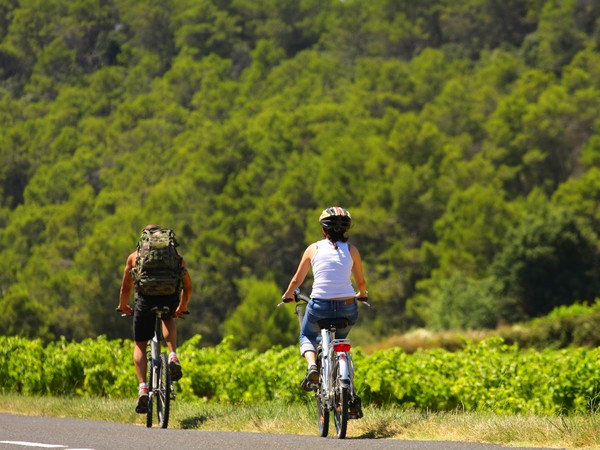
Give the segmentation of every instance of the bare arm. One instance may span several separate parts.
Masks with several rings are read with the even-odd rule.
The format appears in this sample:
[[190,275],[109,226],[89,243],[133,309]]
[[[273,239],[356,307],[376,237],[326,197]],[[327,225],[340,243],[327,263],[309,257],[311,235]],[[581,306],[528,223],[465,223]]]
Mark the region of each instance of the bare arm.
[[362,267],[362,263],[359,251],[353,244],[350,249],[351,254],[353,261],[352,273],[358,290],[356,297],[368,297],[367,289]]
[[137,252],[133,252],[128,256],[124,270],[122,282],[120,290],[120,294],[119,303],[118,309],[124,313],[124,314],[131,315],[133,312],[131,308],[128,303],[130,297],[134,282],[133,277],[131,274],[131,270],[135,265],[135,261],[137,256]]
[[176,316],[179,317],[188,312],[188,304],[190,300],[192,293],[192,283],[191,278],[187,270],[186,265],[184,260],[183,262],[184,273],[183,278],[183,287],[181,293],[180,302],[176,311]]
[[282,298],[293,298],[293,294],[295,290],[303,283],[310,269],[311,265],[311,260],[316,250],[316,244],[313,243],[306,249],[299,264],[296,272],[292,278],[287,289],[282,296]]

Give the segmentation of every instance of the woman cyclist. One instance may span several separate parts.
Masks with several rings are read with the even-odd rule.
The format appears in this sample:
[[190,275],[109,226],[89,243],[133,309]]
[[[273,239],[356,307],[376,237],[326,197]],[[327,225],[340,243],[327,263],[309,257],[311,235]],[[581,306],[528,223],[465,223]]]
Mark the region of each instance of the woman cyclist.
[[[303,255],[296,272],[282,297],[285,303],[291,301],[294,291],[301,285],[312,266],[314,280],[310,297],[303,320],[300,333],[300,351],[306,360],[308,367],[306,375],[301,384],[301,390],[310,391],[318,382],[319,376],[316,360],[317,356],[316,347],[320,329],[316,321],[325,318],[346,318],[351,323],[348,327],[336,330],[336,337],[342,339],[347,337],[351,326],[355,324],[358,318],[357,299],[366,299],[368,295],[358,248],[347,243],[348,239],[345,234],[351,226],[352,220],[350,213],[342,207],[334,206],[324,210],[318,218],[325,238],[308,246]],[[351,280],[351,275],[353,276],[358,292],[354,290]]]

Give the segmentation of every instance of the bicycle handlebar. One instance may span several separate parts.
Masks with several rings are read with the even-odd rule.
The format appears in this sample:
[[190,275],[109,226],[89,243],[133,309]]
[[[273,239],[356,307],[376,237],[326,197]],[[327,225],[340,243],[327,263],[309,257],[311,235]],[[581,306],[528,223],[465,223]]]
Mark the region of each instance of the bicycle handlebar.
[[122,309],[118,307],[115,310],[116,312],[121,314],[121,317],[126,317],[129,315],[125,313],[124,313]]
[[[114,310],[118,313],[121,313],[122,318],[123,317],[127,317],[129,315],[125,313],[124,314],[123,310],[118,307]],[[181,314],[185,315],[189,315],[191,313],[187,310],[181,313]],[[179,318],[184,319],[183,317],[179,317]]]
[[[279,307],[284,304],[294,302],[298,303],[300,301],[307,303],[311,300],[309,297],[301,293],[298,287],[294,292],[294,298],[283,298],[281,302],[276,306]],[[368,301],[369,297],[355,297],[356,300],[361,302],[367,306],[372,307]]]
[[369,297],[357,297],[356,300],[359,301],[365,305],[369,307],[371,307],[371,305],[368,301]]

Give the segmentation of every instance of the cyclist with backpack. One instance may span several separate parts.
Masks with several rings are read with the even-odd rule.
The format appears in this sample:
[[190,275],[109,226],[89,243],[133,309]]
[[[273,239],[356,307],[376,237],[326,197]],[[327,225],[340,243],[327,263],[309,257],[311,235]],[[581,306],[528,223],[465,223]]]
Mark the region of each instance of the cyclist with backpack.
[[[128,256],[123,275],[118,310],[127,315],[133,315],[133,335],[135,343],[133,357],[139,384],[139,389],[136,412],[142,414],[147,413],[149,398],[146,378],[147,368],[146,351],[148,343],[154,335],[155,316],[151,309],[158,306],[169,306],[171,313],[162,319],[163,333],[169,352],[169,366],[172,381],[178,381],[182,375],[181,366],[176,351],[177,330],[174,318],[187,314],[188,305],[192,292],[192,283],[184,260],[176,250],[178,244],[172,231],[151,223],[144,228],[136,250]],[[128,303],[132,289],[135,290],[135,302],[133,310]]]
[[[301,384],[301,389],[309,392],[318,381],[319,375],[317,364],[317,337],[321,335],[317,320],[325,318],[347,318],[350,322],[350,326],[337,330],[336,337],[340,339],[346,338],[352,325],[356,323],[358,316],[357,299],[366,299],[368,295],[359,251],[356,247],[347,243],[346,233],[351,226],[352,220],[350,213],[342,207],[333,206],[324,210],[318,218],[325,238],[308,246],[303,255],[296,272],[282,297],[284,302],[292,301],[295,289],[300,287],[312,266],[314,278],[309,302],[306,309],[300,331],[300,351],[306,360],[308,366],[305,378]],[[352,275],[359,292],[354,290],[351,280]]]

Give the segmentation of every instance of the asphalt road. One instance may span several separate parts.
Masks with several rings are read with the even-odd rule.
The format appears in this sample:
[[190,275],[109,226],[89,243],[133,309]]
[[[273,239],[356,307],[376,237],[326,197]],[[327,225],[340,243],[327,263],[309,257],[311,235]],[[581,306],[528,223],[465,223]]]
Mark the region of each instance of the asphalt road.
[[34,448],[81,450],[85,449],[102,450],[124,449],[131,450],[174,449],[178,450],[197,449],[216,449],[220,450],[233,449],[257,450],[270,449],[354,449],[445,450],[514,450],[518,448],[486,444],[434,441],[405,441],[390,439],[351,439],[339,440],[314,436],[233,432],[216,432],[192,430],[146,428],[142,426],[118,424],[110,422],[65,418],[38,417],[4,414],[0,414],[0,450],[23,450]]

